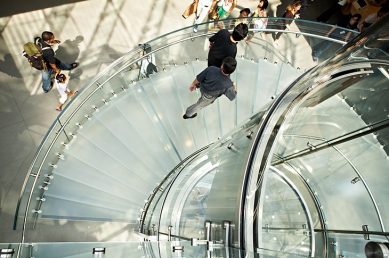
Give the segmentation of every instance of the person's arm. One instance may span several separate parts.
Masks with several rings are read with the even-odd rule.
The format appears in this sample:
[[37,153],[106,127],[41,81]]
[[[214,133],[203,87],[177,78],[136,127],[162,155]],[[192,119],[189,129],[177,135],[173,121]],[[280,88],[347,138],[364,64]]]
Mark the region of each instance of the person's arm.
[[[237,0],[234,0],[229,10],[224,16],[227,16],[227,18],[232,11],[233,11],[237,4]],[[222,20],[222,17],[221,18]]]
[[336,27],[331,28],[329,32],[325,35],[325,37],[329,37],[330,34],[336,29],[337,25],[334,26]]
[[235,82],[232,82],[234,87],[234,91],[237,92],[237,86]]
[[365,20],[363,20],[363,21],[359,23],[357,27],[360,32],[362,32],[362,29],[365,23]]
[[209,10],[209,14],[211,14],[214,10],[215,6],[217,2],[217,0],[213,0],[211,7]]
[[345,38],[345,42],[347,42],[349,37],[350,37],[352,33],[350,32],[349,31]]
[[227,90],[224,95],[231,101],[233,101],[236,97],[237,92],[236,89],[236,85],[233,81],[233,85],[234,85],[233,87],[229,87]]
[[190,86],[189,89],[192,93],[192,91],[196,90],[197,86],[195,85],[199,84],[199,81],[197,79],[196,77]]
[[55,63],[53,64],[54,63],[49,63],[53,70],[54,70],[56,74],[59,74],[61,71],[59,68],[58,69]]

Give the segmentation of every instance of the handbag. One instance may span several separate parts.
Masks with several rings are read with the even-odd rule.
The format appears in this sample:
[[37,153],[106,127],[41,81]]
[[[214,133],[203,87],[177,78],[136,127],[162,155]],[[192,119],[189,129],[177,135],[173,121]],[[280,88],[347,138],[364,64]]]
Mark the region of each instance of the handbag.
[[197,13],[198,0],[194,0],[194,2],[187,7],[187,8],[182,15],[182,17],[186,19],[187,18],[191,15],[195,13],[196,11]]

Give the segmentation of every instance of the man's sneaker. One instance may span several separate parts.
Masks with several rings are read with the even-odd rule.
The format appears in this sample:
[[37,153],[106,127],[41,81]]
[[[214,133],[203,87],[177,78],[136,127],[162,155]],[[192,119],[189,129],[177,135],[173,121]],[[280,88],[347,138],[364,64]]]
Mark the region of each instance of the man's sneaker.
[[80,65],[78,64],[80,63],[76,62],[71,64],[72,66],[71,70],[72,70],[78,67]]
[[51,81],[50,89],[46,91],[44,91],[44,93],[48,93],[53,87],[54,83],[55,82]]
[[194,118],[198,115],[197,114],[196,112],[195,114],[189,117],[190,116],[186,116],[186,114],[183,115],[183,119],[189,119]]
[[193,31],[196,33],[198,30],[198,26],[196,23],[193,28]]

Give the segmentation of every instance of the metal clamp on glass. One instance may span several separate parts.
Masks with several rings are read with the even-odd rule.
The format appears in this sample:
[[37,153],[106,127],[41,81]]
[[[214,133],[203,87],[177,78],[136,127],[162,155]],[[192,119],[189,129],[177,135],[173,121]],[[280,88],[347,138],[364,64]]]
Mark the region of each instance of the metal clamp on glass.
[[200,240],[197,238],[191,238],[191,246],[193,246],[206,245],[208,242],[208,240]]
[[229,247],[231,242],[230,240],[231,222],[232,221],[223,221],[223,228],[225,231],[225,237],[224,242],[226,247]]

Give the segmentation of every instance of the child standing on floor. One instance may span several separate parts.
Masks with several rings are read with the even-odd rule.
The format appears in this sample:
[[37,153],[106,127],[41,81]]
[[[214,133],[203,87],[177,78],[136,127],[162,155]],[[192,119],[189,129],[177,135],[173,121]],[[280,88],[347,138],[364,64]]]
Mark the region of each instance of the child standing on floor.
[[57,74],[55,78],[55,80],[57,88],[58,91],[61,96],[59,100],[59,103],[56,109],[57,111],[61,111],[62,109],[63,104],[66,102],[68,95],[72,97],[70,98],[74,97],[75,94],[77,94],[77,91],[73,93],[68,88],[68,82],[66,76],[63,74]]

